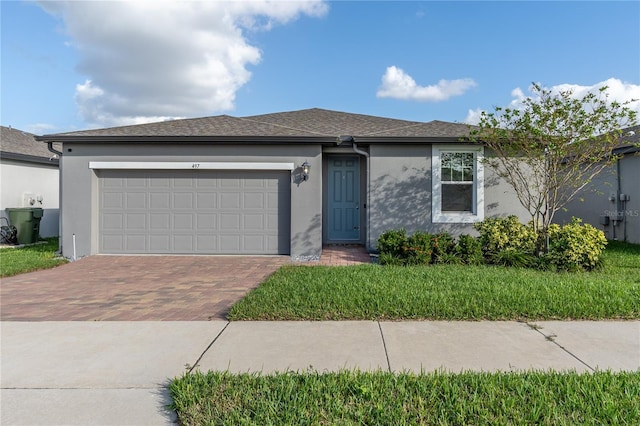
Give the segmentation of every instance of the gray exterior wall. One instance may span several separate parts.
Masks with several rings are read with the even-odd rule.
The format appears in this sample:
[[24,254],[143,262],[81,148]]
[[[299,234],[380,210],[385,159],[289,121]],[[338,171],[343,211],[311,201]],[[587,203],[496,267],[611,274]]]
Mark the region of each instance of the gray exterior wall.
[[[573,201],[563,210],[557,212],[554,221],[559,224],[568,223],[572,217],[577,217],[590,224],[604,231],[607,239],[625,241],[640,245],[640,155],[628,154],[619,161],[620,178],[618,182],[617,166],[614,166],[602,172],[593,181],[591,185],[580,194],[580,199]],[[629,201],[620,201],[620,194],[625,194],[629,196]],[[602,221],[604,217],[609,217],[609,223],[605,225]],[[620,217],[621,221],[613,219]],[[614,197],[615,201],[609,200]]]
[[98,253],[98,178],[95,171],[89,168],[89,161],[183,162],[292,162],[296,167],[306,160],[312,165],[309,181],[299,182],[295,181],[296,169],[292,172],[291,195],[291,256],[295,259],[306,259],[319,258],[322,248],[322,158],[320,145],[251,145],[199,145],[177,144],[173,145],[157,144],[118,144],[98,145],[73,143],[64,145],[61,169],[63,186],[62,198],[61,246],[63,255],[69,258],[73,257],[73,236],[75,235],[76,259]]
[[[453,235],[468,234],[477,235],[471,223],[433,223],[431,214],[432,204],[431,192],[432,188],[432,179],[431,160],[432,150],[430,145],[395,145],[391,146],[373,145],[370,147],[371,159],[371,191],[370,198],[371,229],[370,240],[373,249],[379,235],[387,230],[405,228],[408,234],[420,230],[432,233],[448,232]],[[518,201],[513,189],[488,167],[484,166],[484,203],[485,217],[504,217],[516,214],[522,222],[528,222],[531,218]]]
[[[66,143],[61,160],[62,192],[61,248],[64,257],[73,258],[73,236],[75,235],[75,258],[99,253],[99,196],[97,171],[89,168],[89,161],[120,162],[229,162],[292,163],[297,167],[307,160],[311,165],[309,181],[296,180],[298,170],[292,171],[291,195],[291,239],[290,254],[294,260],[317,260],[322,252],[323,230],[326,226],[323,210],[324,186],[326,182],[326,163],[322,156],[339,153],[354,154],[351,148],[325,148],[324,153],[321,145],[223,145],[193,144],[100,144]],[[361,242],[369,241],[368,248],[375,249],[375,241],[383,231],[404,227],[409,233],[421,230],[433,233],[446,231],[456,235],[464,233],[475,234],[472,223],[432,223],[432,191],[431,160],[432,149],[430,145],[374,145],[362,148],[370,153],[368,175],[366,157],[360,156],[361,200],[367,207],[361,209]],[[523,222],[529,221],[529,216],[519,203],[510,186],[496,176],[492,170],[485,166],[484,217],[518,215]],[[367,176],[370,185],[369,198],[367,199]]]

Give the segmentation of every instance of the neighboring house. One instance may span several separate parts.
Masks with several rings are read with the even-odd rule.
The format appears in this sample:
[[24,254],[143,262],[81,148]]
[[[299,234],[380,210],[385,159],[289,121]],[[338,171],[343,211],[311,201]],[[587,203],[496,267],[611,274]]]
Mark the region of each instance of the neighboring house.
[[621,156],[614,166],[601,172],[593,181],[580,195],[579,199],[573,201],[556,214],[555,221],[561,224],[570,221],[572,217],[577,217],[590,224],[604,231],[608,239],[617,240],[640,244],[640,145],[640,126],[624,129],[620,142],[614,153]]
[[9,127],[2,126],[0,130],[0,216],[8,217],[5,208],[28,207],[39,207],[44,209],[40,224],[40,236],[44,237],[59,236],[59,160],[53,153],[48,150],[46,145],[36,141],[34,135]]
[[474,233],[473,224],[488,216],[518,214],[524,221],[528,218],[509,186],[481,164],[484,147],[461,141],[468,132],[468,125],[435,121],[424,123],[317,109],[310,109],[238,118],[226,115],[41,136],[38,141],[62,143],[62,251],[67,257],[97,254],[153,253],[158,254],[290,254],[294,260],[318,260],[324,244],[361,244],[373,251],[378,237],[385,230],[404,227],[409,233],[419,229],[431,232]]

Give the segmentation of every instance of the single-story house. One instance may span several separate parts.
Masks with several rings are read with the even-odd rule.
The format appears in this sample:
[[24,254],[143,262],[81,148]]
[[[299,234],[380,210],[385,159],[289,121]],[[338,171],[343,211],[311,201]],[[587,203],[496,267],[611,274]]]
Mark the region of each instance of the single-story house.
[[326,244],[361,244],[374,251],[379,234],[389,229],[424,230],[430,232],[474,233],[473,224],[488,216],[519,215],[525,222],[529,216],[519,204],[511,188],[483,164],[484,147],[463,141],[469,130],[465,124],[438,121],[416,122],[313,108],[304,110],[243,117],[225,115],[39,136],[38,141],[62,144],[61,166],[62,180],[62,251],[66,257],[103,254],[286,254],[297,260],[317,260]]
[[581,194],[578,198],[567,205],[565,210],[561,210],[556,213],[555,221],[561,224],[570,221],[572,217],[577,217],[590,224],[604,231],[608,239],[623,241],[640,244],[640,126],[635,126],[623,130],[619,143],[614,152],[619,157],[615,165],[601,172]]
[[10,127],[1,126],[0,131],[0,215],[8,218],[6,208],[36,207],[43,208],[43,216],[40,221],[40,236],[44,237],[59,236],[59,160],[57,156],[48,150],[46,145],[36,141],[35,135]]

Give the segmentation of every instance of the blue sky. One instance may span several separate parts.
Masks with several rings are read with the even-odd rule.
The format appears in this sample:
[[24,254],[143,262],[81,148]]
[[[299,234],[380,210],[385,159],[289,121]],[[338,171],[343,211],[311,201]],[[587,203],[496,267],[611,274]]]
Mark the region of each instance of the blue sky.
[[[480,110],[490,110],[495,106],[516,105],[534,81],[554,90],[569,88],[580,94],[608,83],[611,97],[622,101],[640,98],[640,1],[530,1],[469,2],[365,1],[338,2],[248,1],[237,2],[107,1],[34,2],[1,1],[1,124],[40,134],[181,118],[226,114],[244,116],[316,107],[410,120],[473,122]],[[640,111],[640,101],[631,106]]]

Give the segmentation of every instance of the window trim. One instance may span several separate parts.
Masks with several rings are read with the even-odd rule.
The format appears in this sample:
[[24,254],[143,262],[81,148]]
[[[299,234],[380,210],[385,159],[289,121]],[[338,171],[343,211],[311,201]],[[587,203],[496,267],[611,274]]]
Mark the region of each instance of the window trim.
[[[482,221],[484,218],[484,169],[483,165],[484,151],[483,147],[467,145],[434,145],[432,148],[432,223],[473,223]],[[441,155],[443,152],[464,153],[472,153],[474,157],[473,203],[473,212],[442,212],[441,207],[442,196]]]

